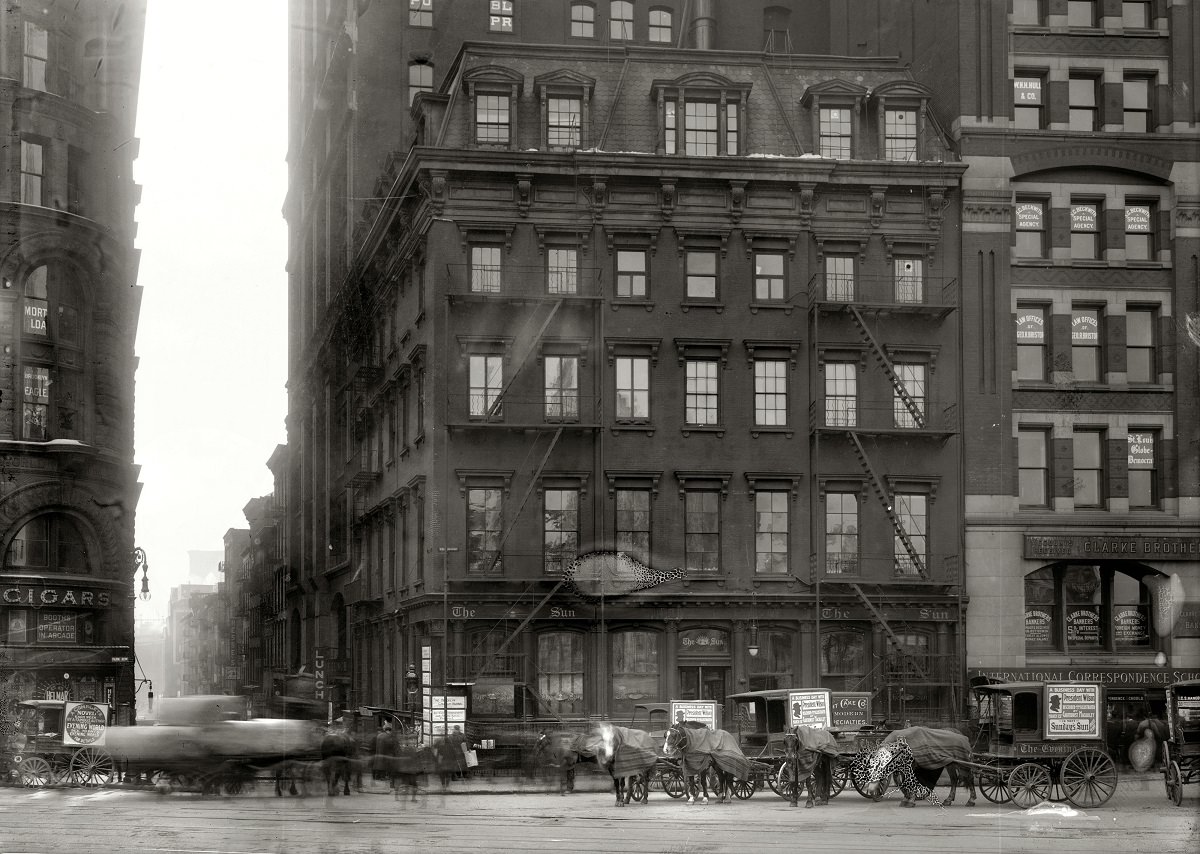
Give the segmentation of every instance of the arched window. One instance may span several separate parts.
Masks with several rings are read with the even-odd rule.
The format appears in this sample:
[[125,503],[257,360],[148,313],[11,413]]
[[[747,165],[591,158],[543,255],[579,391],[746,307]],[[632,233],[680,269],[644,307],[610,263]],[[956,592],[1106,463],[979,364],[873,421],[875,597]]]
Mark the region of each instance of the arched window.
[[763,9],[764,46],[763,51],[770,53],[792,53],[792,47],[790,33],[790,10],[785,7],[773,6]]
[[838,629],[822,631],[820,658],[821,688],[839,691],[853,691],[864,690],[870,654],[870,637],[866,631],[855,629]]
[[36,266],[26,275],[20,295],[21,329],[18,357],[21,387],[21,415],[20,438],[36,441],[64,438],[83,439],[83,336],[81,320],[82,297],[75,268],[63,263]]
[[583,635],[571,632],[545,632],[537,637],[537,688],[540,715],[577,716],[586,713],[584,702]]
[[408,102],[410,106],[418,93],[422,92],[432,92],[434,79],[433,66],[427,62],[414,62],[409,64],[408,71],[409,78],[408,85]]
[[594,38],[595,34],[594,26],[595,22],[595,6],[589,2],[578,2],[572,4],[570,8],[570,22],[571,28],[570,33],[572,37],[581,38]]
[[612,703],[609,712],[615,716],[632,716],[635,704],[648,699],[656,699],[659,695],[659,635],[653,632],[641,630],[614,631],[610,636],[611,649]]
[[797,684],[792,673],[792,636],[789,632],[774,630],[758,630],[758,653],[748,659],[749,684],[748,691],[769,690],[789,688]]
[[649,11],[649,42],[654,43],[671,44],[673,39],[672,20],[672,13],[670,9],[656,6]]
[[1066,652],[1102,651],[1118,653],[1144,651],[1152,648],[1152,639],[1155,635],[1152,601],[1156,586],[1164,576],[1132,565],[1059,564],[1040,568],[1026,575],[1024,581],[1025,621],[1025,642],[1027,651]]
[[69,517],[59,514],[48,513],[32,518],[17,532],[9,546],[5,561],[5,569],[15,571],[57,572],[76,574],[87,574],[92,571],[88,558],[86,544],[74,521]]
[[615,41],[633,40],[633,3],[626,0],[613,0],[610,4],[609,18],[610,22],[610,40]]

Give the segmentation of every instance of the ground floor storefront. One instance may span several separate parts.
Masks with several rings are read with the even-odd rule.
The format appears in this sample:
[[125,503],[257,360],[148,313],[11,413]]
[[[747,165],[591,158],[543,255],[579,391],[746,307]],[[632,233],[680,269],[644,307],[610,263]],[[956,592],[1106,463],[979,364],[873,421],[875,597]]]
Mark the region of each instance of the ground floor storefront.
[[[735,712],[728,696],[746,691],[811,688],[870,693],[876,722],[953,724],[964,711],[961,612],[959,600],[943,595],[883,601],[871,606],[845,593],[831,592],[818,601],[768,601],[768,596],[731,596],[728,600],[595,603],[561,598],[523,607],[484,599],[454,599],[414,609],[401,619],[360,627],[351,695],[357,704],[387,701],[390,686],[402,706],[420,712],[430,702],[443,707],[442,695],[461,699],[463,715],[471,721],[636,720],[639,705],[670,701],[712,701],[719,706],[727,722]],[[391,674],[388,681],[365,682],[382,670]]]

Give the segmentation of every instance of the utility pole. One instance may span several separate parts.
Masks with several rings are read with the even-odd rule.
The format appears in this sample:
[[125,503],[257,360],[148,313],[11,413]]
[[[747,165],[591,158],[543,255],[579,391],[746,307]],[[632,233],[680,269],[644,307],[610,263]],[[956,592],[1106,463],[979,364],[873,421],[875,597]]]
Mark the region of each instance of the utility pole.
[[442,587],[443,609],[442,673],[444,694],[448,693],[449,675],[448,643],[449,627],[448,582],[448,553],[460,551],[458,547],[439,547],[438,551],[442,553],[443,559],[443,583]]

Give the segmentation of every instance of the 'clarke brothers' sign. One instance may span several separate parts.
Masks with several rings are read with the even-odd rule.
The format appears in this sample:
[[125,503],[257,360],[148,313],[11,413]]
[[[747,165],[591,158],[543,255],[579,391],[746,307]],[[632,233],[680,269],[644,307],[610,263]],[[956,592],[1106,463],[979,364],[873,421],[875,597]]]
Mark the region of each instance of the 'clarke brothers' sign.
[[1200,538],[1190,537],[1148,536],[1024,535],[1024,557],[1028,559],[1099,558],[1137,558],[1149,560],[1200,560]]

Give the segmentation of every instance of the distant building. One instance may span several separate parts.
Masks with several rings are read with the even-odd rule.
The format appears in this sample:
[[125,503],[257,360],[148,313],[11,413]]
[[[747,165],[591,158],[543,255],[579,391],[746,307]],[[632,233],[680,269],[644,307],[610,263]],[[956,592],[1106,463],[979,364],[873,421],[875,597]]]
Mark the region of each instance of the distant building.
[[134,522],[139,493],[138,469],[133,465],[135,341],[140,309],[134,214],[140,189],[132,180],[145,10],[145,0],[94,0],[84,3],[36,3],[13,0],[0,7],[0,124],[3,128],[5,165],[0,178],[0,338],[5,358],[0,369],[0,661],[0,729],[17,699],[58,697],[110,703],[119,722],[132,721],[135,683],[134,642]]

